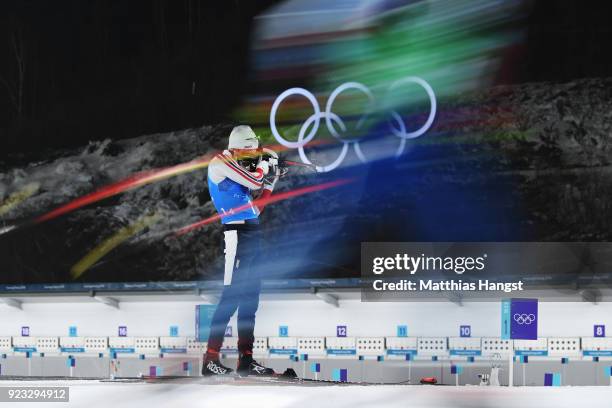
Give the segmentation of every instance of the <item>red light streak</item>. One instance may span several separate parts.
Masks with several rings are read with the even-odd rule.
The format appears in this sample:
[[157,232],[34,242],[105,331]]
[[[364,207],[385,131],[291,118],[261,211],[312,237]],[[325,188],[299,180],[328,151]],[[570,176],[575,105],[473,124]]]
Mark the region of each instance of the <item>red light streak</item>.
[[[312,186],[304,187],[289,191],[276,194],[264,199],[259,199],[255,200],[251,203],[239,206],[232,209],[235,212],[239,212],[250,208],[254,206],[268,205],[277,202],[293,198],[299,196],[332,188],[347,184],[353,182],[355,179],[343,179],[334,181]],[[178,229],[175,233],[176,236],[181,236],[196,229],[212,223],[221,219],[221,215],[217,214],[210,217],[190,225]]]

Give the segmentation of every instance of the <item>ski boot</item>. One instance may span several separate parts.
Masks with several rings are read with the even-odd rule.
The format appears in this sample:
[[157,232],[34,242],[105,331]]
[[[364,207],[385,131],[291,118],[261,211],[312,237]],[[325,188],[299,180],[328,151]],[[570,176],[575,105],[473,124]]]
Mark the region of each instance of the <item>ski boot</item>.
[[239,357],[237,370],[237,374],[242,377],[245,377],[250,375],[255,376],[263,376],[270,377],[275,375],[275,371],[262,365],[253,359],[252,353],[246,353],[241,353]]
[[233,371],[232,369],[225,366],[220,362],[219,358],[218,353],[207,353],[205,356],[202,368],[202,376],[225,375],[230,375]]

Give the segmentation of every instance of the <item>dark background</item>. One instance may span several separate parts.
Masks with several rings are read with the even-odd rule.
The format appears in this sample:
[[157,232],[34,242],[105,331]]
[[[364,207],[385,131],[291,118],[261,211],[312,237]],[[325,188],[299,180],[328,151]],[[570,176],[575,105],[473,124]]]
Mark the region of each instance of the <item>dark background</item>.
[[[217,123],[225,120],[249,88],[247,79],[249,38],[254,16],[276,2],[247,0],[218,1],[178,0],[89,0],[3,0],[0,4],[0,138],[2,142],[1,160],[20,152],[32,160],[44,155],[47,149],[83,145],[88,141],[109,138],[117,139]],[[564,82],[575,78],[609,76],[612,70],[609,48],[611,30],[608,15],[589,2],[570,0],[552,0],[530,2],[527,42],[511,59],[518,69],[512,77],[513,82],[542,81]]]
[[[2,283],[68,282],[70,267],[118,230],[134,224],[143,214],[163,209],[165,219],[112,251],[79,278],[86,282],[195,280],[220,277],[222,225],[216,223],[177,239],[174,230],[213,215],[204,171],[185,174],[130,190],[44,223],[31,219],[99,188],[142,171],[174,165],[225,145],[233,110],[257,89],[249,52],[253,18],[273,2],[225,1],[210,4],[193,0],[105,1],[21,1],[0,2],[0,196],[20,190],[25,182],[40,182],[39,190],[0,221]],[[360,180],[345,187],[278,203],[267,209],[263,216],[268,235],[265,262],[257,265],[285,277],[358,277],[360,241],[612,241],[612,181],[609,113],[612,109],[612,65],[607,48],[610,36],[606,14],[575,1],[529,2],[524,42],[503,50],[502,68],[495,84],[514,84],[463,95],[440,106],[443,113],[431,129],[431,143],[413,144],[409,160],[384,160],[320,175],[298,168],[280,183],[280,192],[345,177]],[[388,125],[382,121],[372,132],[386,134]],[[88,140],[114,139],[103,143],[87,144]],[[83,146],[56,151],[50,149]]]
[[[275,1],[132,0],[128,1],[83,0],[1,0],[0,5],[0,136],[3,141],[2,152],[22,152],[47,148],[81,145],[95,139],[133,137],[138,135],[215,123],[223,119],[244,90],[252,18]],[[20,78],[18,56],[23,59],[24,75]]]

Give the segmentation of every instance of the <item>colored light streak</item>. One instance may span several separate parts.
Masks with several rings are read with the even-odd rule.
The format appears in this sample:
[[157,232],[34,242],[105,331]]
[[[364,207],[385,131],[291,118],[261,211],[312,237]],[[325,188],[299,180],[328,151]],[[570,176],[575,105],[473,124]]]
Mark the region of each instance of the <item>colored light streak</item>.
[[[47,213],[35,219],[33,223],[41,223],[55,218],[96,202],[148,184],[164,180],[168,178],[205,168],[209,165],[212,155],[207,156],[173,166],[138,173],[115,183],[105,186],[91,193],[78,198]],[[284,146],[268,146],[266,147],[278,152],[285,150]]]
[[137,234],[147,227],[159,221],[163,216],[159,213],[155,213],[152,215],[146,215],[141,217],[131,224],[122,228],[113,235],[98,245],[72,267],[70,271],[72,278],[76,279],[108,253],[125,241],[131,237]]
[[91,193],[76,199],[60,207],[37,218],[35,222],[40,223],[57,217],[98,201],[148,184],[189,172],[204,168],[208,165],[210,160],[206,157],[193,160],[189,162],[165,168],[138,173],[116,183],[111,184]]
[[[140,186],[170,177],[199,169],[208,166],[210,160],[201,158],[190,162],[167,168],[137,174],[129,178],[105,187],[91,194],[86,195],[36,219],[35,222],[43,222],[75,210],[89,204]],[[125,241],[161,219],[162,217],[159,213],[141,217],[133,223],[121,229],[97,246],[71,268],[71,276],[76,279],[107,254]],[[263,206],[289,198],[345,184],[347,180],[342,180],[315,186],[307,187],[283,193],[264,199],[255,200],[253,204]],[[220,219],[220,216],[215,216],[201,222],[185,227],[178,231],[175,235],[180,235]],[[251,205],[235,208],[233,211],[241,211]],[[286,161],[287,165],[302,165],[301,163]],[[273,150],[282,150],[282,147],[272,146]],[[1,233],[11,231],[9,230],[0,232]]]
[[[159,221],[163,216],[159,213],[154,214],[141,217],[133,223],[126,227],[122,228],[116,233],[97,246],[72,267],[70,273],[75,280],[107,254],[129,238],[137,234],[147,227]],[[251,204],[242,205],[231,210],[237,212],[249,208],[253,205],[260,206],[265,206],[277,202],[297,197],[303,195],[336,187],[353,182],[350,178],[301,188],[290,191],[277,194],[264,199],[257,199]],[[216,215],[182,228],[175,232],[175,236],[180,236],[221,219],[221,215]]]
[[[265,206],[270,204],[304,195],[336,187],[350,183],[354,181],[353,179],[342,179],[340,180],[324,183],[317,185],[300,188],[293,190],[276,194],[263,199],[256,199],[251,203],[242,205],[232,209],[227,213],[238,212],[251,208],[253,206]],[[196,229],[220,220],[222,216],[218,214],[195,223],[181,228],[175,232],[175,236],[181,236]]]
[[23,187],[22,189],[10,195],[4,202],[0,204],[0,216],[1,216],[7,213],[24,201],[33,195],[39,190],[40,186],[39,182],[32,182]]

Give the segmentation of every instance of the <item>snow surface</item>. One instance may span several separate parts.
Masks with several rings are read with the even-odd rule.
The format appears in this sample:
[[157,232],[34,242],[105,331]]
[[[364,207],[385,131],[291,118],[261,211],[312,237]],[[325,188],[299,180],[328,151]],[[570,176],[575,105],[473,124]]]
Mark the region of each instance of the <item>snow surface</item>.
[[[571,408],[586,404],[590,408],[609,407],[612,399],[612,387],[485,387],[469,386],[457,387],[449,386],[367,385],[298,386],[284,385],[216,385],[196,383],[115,383],[92,381],[1,381],[0,386],[70,386],[70,403],[54,403],[53,407],[65,406],[70,407],[158,407],[163,406],[186,407],[289,407],[293,408],[312,407],[358,408],[363,407],[456,407],[503,408],[507,407],[538,408]],[[44,403],[27,403],[28,407],[49,407]],[[9,407],[14,404],[2,404]]]

